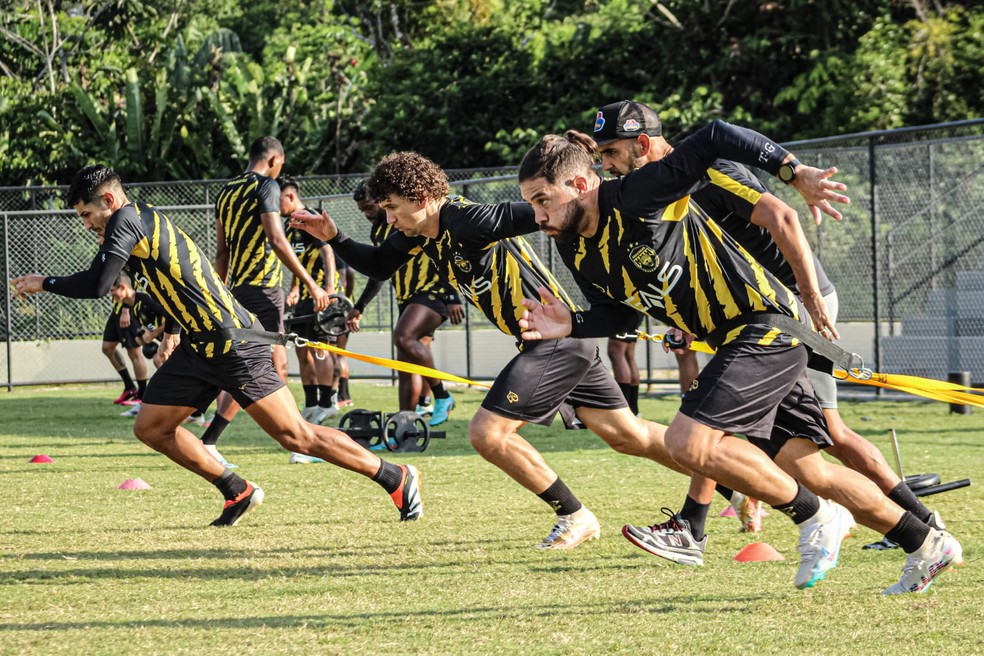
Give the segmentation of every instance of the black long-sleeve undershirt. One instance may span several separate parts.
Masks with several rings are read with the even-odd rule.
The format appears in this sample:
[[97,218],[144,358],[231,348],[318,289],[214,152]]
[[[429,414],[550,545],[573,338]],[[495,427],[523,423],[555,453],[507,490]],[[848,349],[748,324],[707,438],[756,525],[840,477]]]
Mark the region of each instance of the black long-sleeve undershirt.
[[126,260],[110,253],[98,252],[87,270],[66,276],[52,276],[45,279],[42,286],[45,291],[72,298],[99,298],[108,294],[125,266]]
[[409,253],[401,251],[393,247],[388,240],[377,247],[370,244],[359,243],[339,230],[338,234],[328,242],[341,256],[348,265],[364,275],[379,281],[389,280],[411,257]]

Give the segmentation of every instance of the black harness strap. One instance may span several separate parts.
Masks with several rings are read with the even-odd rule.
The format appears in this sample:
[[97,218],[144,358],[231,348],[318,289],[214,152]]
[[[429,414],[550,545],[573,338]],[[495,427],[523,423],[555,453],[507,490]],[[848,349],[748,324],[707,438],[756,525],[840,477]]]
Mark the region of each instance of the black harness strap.
[[811,355],[808,367],[831,374],[834,364],[852,375],[856,372],[864,376],[865,368],[863,359],[858,354],[850,353],[823,337],[808,325],[787,315],[767,312],[756,312],[737,316],[720,325],[705,340],[715,348],[719,348],[729,332],[739,327],[751,324],[762,324],[771,326],[795,337],[810,349]]
[[204,343],[213,342],[223,342],[229,340],[236,342],[244,341],[280,345],[285,345],[295,339],[296,335],[292,333],[281,333],[239,328],[224,328],[219,330],[196,333],[191,337],[192,341]]

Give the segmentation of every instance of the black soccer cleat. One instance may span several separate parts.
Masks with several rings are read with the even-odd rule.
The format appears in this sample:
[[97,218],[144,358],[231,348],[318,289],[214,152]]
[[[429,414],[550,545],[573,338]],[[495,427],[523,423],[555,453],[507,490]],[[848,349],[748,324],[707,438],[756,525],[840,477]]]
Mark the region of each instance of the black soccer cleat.
[[247,489],[234,499],[226,501],[221,514],[218,518],[211,523],[211,526],[219,527],[232,526],[236,525],[244,516],[255,508],[262,504],[265,495],[262,489],[246,481]]

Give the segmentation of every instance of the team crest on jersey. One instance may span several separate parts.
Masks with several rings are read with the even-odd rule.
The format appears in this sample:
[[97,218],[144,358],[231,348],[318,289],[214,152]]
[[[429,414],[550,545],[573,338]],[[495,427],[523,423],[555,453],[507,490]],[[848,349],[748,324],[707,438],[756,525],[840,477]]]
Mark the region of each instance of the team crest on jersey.
[[594,128],[594,132],[600,132],[603,128],[605,124],[606,120],[605,119],[602,111],[598,111]]
[[512,404],[515,403],[519,401],[519,397],[515,392],[511,391],[507,394],[507,401]]
[[471,263],[466,259],[459,254],[455,254],[453,258],[454,264],[460,269],[464,272],[467,273],[471,271]]
[[688,391],[692,391],[697,390],[699,385],[698,380],[699,379],[694,379],[691,384],[688,390]]
[[650,273],[655,272],[661,260],[655,250],[649,244],[640,244],[631,249],[629,256],[636,267],[645,272]]
[[630,119],[625,122],[623,126],[623,130],[627,132],[631,132],[640,131],[641,127],[640,123],[635,119]]

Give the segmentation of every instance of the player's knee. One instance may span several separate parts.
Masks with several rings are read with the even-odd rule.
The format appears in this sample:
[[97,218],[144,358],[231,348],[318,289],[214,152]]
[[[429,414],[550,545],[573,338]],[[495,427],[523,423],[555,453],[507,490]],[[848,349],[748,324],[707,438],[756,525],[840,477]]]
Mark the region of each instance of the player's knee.
[[671,426],[665,434],[665,443],[667,452],[673,460],[695,471],[699,471],[706,462],[709,455],[709,448],[703,441],[692,439],[687,433],[673,430]]
[[102,353],[108,358],[113,359],[114,354],[116,350],[116,345],[109,343],[103,343],[101,347]]
[[477,413],[471,420],[468,431],[469,441],[473,448],[480,454],[490,453],[496,451],[500,451],[504,449],[508,439],[508,435],[497,429],[493,423],[485,420],[481,413]]
[[419,345],[419,341],[416,336],[415,336],[408,331],[399,331],[394,333],[393,338],[395,347],[400,351],[405,353],[410,351]]

